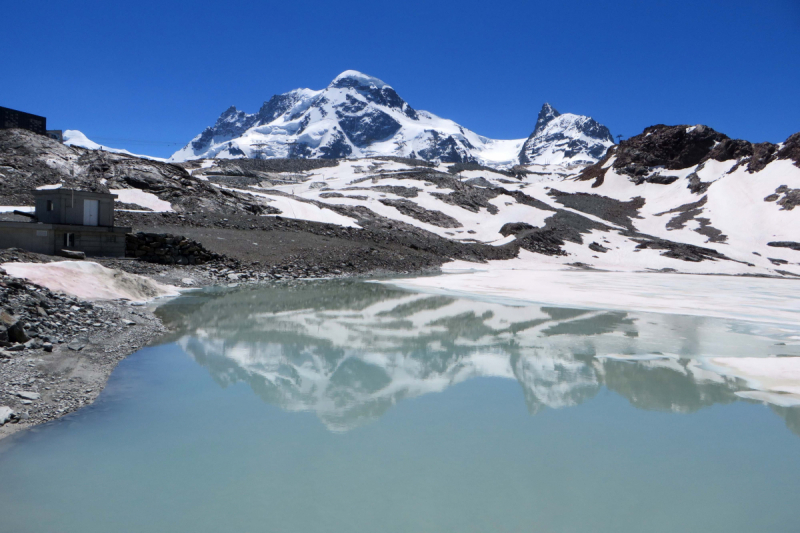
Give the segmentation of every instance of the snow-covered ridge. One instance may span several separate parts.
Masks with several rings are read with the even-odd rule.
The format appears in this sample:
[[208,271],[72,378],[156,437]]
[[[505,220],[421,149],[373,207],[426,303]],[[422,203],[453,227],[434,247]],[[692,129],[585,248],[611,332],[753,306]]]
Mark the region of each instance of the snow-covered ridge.
[[127,150],[114,148],[99,144],[89,139],[85,134],[78,130],[65,130],[63,133],[64,144],[68,146],[74,146],[94,150],[102,150],[108,152],[121,154],[164,162],[168,160],[165,159],[146,155],[134,154]]
[[592,163],[599,160],[613,143],[607,129],[588,117],[569,114],[560,115],[546,103],[539,117],[552,111],[557,119],[550,122],[546,132],[535,131],[528,139],[496,140],[482,136],[452,121],[412,107],[399,96],[391,86],[376,78],[350,69],[339,75],[323,90],[298,89],[273,97],[256,113],[249,114],[230,106],[217,121],[171,157],[171,161],[179,162],[202,158],[353,158],[383,156],[398,156],[445,162],[472,162],[499,168],[508,168],[519,163]]
[[525,142],[519,155],[520,164],[561,164],[570,162],[577,163],[589,163],[596,162],[604,156],[608,148],[614,144],[612,135],[607,128],[588,117],[571,114],[561,114],[547,103],[541,109],[534,132]]

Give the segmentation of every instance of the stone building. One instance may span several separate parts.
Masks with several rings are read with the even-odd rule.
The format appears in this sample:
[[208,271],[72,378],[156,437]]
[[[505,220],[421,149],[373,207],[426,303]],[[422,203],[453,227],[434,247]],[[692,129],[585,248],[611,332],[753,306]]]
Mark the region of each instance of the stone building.
[[10,221],[0,222],[0,248],[15,247],[37,253],[52,255],[65,255],[64,251],[79,251],[91,256],[124,257],[126,244],[125,236],[132,228],[114,226],[114,200],[117,196],[112,194],[59,188],[34,191],[35,203],[35,213],[29,222],[16,222]]

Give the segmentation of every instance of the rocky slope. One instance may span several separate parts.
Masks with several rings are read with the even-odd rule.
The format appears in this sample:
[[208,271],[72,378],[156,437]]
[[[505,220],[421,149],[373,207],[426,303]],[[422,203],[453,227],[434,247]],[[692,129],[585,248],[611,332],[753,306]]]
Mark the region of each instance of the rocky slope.
[[467,162],[509,168],[515,164],[578,162],[584,163],[597,161],[614,141],[607,129],[590,118],[571,114],[560,115],[547,104],[542,108],[534,133],[526,140],[494,140],[479,135],[451,121],[411,107],[391,86],[376,78],[354,71],[346,71],[333,80],[328,87],[320,91],[301,89],[274,96],[255,113],[249,114],[230,106],[217,121],[171,157],[172,162],[203,158],[320,158],[324,159],[383,156],[398,156],[445,162]]
[[202,211],[212,215],[245,211],[257,214],[270,210],[247,194],[243,196],[231,191],[224,191],[192,177],[183,167],[130,155],[65,145],[28,130],[0,130],[0,204],[8,206],[33,205],[32,190],[57,186],[119,194],[123,207],[136,210],[178,212]]
[[359,228],[393,221],[458,243],[486,243],[498,248],[513,247],[533,254],[524,255],[532,267],[567,265],[614,270],[664,270],[681,272],[800,276],[800,256],[796,229],[800,223],[800,210],[796,209],[800,187],[800,169],[797,165],[797,134],[778,146],[735,140],[704,126],[655,126],[611,149],[601,162],[584,168],[571,165],[532,165],[510,172],[464,163],[430,165],[397,158],[350,160],[306,171],[280,172],[276,162],[212,161],[194,164],[193,176],[202,176],[224,188],[256,195],[289,217]]
[[[618,146],[612,146],[601,161],[591,166],[533,164],[504,171],[472,163],[435,163],[399,157],[378,157],[342,160],[304,159],[216,159],[191,161],[177,165],[60,145],[54,141],[18,130],[0,132],[0,178],[7,184],[0,193],[0,206],[31,206],[31,188],[45,186],[86,187],[110,190],[120,195],[118,224],[132,225],[138,230],[181,234],[181,227],[210,251],[265,265],[286,259],[306,273],[317,263],[325,267],[321,272],[426,269],[455,258],[474,262],[518,258],[529,268],[592,268],[620,271],[665,271],[800,277],[800,209],[795,209],[800,195],[799,134],[778,145],[734,140],[705,126],[653,126]],[[268,235],[280,235],[280,249],[292,249],[292,254],[276,253]],[[541,132],[558,117],[554,110],[543,115]]]

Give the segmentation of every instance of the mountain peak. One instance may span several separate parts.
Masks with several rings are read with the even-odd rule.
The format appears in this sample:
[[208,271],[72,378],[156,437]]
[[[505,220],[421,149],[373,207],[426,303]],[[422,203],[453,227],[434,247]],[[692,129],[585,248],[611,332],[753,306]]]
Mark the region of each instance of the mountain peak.
[[273,96],[255,113],[249,114],[232,106],[225,111],[213,126],[207,128],[173,156],[172,161],[212,157],[285,158],[352,158],[388,155],[454,163],[475,163],[506,168],[518,163],[531,164],[594,163],[604,154],[608,145],[613,144],[607,129],[587,117],[560,113],[547,102],[542,106],[534,134],[528,139],[495,140],[481,136],[451,121],[426,112],[418,112],[399,96],[393,88],[378,78],[352,69],[340,73],[324,90],[299,89]]
[[539,112],[534,131],[523,145],[519,155],[520,164],[547,164],[568,161],[587,163],[600,159],[613,143],[613,138],[607,128],[589,117],[568,113],[563,115],[546,102]]
[[559,112],[548,103],[546,101],[543,105],[538,115],[537,122],[534,131],[534,135],[539,132],[550,122],[554,119],[561,115]]
[[369,87],[373,86],[379,89],[390,86],[379,79],[360,72],[355,70],[346,70],[340,74],[333,80],[329,86],[334,88],[355,87]]

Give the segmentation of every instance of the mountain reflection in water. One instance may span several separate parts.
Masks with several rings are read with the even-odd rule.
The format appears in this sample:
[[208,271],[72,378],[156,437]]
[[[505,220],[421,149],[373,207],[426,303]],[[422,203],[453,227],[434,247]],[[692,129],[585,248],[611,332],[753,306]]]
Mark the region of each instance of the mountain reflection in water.
[[512,305],[407,292],[380,284],[351,281],[316,281],[296,284],[199,291],[160,306],[156,313],[175,332],[164,341],[176,341],[223,386],[244,381],[265,401],[289,411],[313,411],[331,431],[345,431],[377,419],[398,401],[433,392],[474,377],[514,378],[522,387],[528,411],[533,415],[546,407],[563,408],[584,402],[605,387],[627,398],[636,408],[690,413],[708,405],[746,400],[765,401],[800,436],[800,397],[790,393],[754,390],[753,382],[726,371],[714,358],[800,356],[797,331],[782,327],[689,316]]

